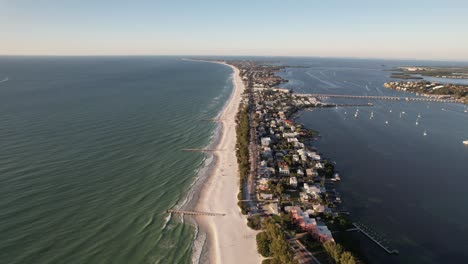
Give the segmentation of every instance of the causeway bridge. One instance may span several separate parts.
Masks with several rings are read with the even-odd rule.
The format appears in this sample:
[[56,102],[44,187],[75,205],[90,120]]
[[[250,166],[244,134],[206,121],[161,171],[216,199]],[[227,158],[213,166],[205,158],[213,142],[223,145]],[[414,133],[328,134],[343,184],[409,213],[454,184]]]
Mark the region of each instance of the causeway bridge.
[[337,98],[360,99],[366,99],[383,100],[406,101],[416,101],[429,102],[452,103],[458,103],[458,101],[453,99],[443,99],[427,97],[407,97],[385,96],[375,96],[353,95],[349,95],[329,94],[301,94],[301,95],[313,97],[318,98]]
[[194,211],[184,210],[178,210],[171,209],[167,210],[168,213],[172,213],[184,215],[194,215],[203,216],[201,215],[210,216],[225,216],[226,214],[219,213],[205,212]]

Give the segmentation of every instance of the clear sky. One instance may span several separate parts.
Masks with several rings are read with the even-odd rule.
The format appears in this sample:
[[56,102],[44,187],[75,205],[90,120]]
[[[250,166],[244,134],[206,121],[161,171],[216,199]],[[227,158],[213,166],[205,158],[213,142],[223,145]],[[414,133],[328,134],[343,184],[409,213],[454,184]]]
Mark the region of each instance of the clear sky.
[[138,0],[0,0],[0,54],[7,55],[266,55],[344,57],[401,58],[458,60],[468,60],[468,0],[383,1],[343,0],[192,0]]

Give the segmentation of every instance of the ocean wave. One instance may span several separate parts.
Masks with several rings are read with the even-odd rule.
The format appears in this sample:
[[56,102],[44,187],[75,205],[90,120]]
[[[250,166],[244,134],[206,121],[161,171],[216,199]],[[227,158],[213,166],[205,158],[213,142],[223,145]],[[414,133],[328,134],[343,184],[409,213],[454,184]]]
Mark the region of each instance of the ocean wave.
[[165,217],[165,221],[162,228],[161,229],[161,230],[165,230],[167,227],[172,218],[172,213],[170,213]]

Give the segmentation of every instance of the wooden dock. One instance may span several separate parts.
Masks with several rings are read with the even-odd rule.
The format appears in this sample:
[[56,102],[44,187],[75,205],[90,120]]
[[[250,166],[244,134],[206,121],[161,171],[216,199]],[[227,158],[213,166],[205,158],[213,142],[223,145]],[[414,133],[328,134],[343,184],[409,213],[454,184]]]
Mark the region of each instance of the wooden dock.
[[355,223],[353,223],[354,228],[352,228],[345,231],[358,231],[365,235],[366,236],[381,248],[385,250],[388,254],[399,254],[398,250],[389,248],[388,246],[383,245],[383,242],[373,237],[370,233],[365,230],[364,231],[365,227],[359,224]]
[[350,95],[328,94],[301,94],[301,95],[313,97],[318,98],[338,98],[359,99],[365,99],[384,100],[405,101],[414,101],[431,102],[452,103],[460,103],[456,100],[450,99],[442,99],[426,97],[406,97],[384,96],[370,96]]
[[226,214],[219,213],[205,212],[192,211],[186,210],[178,210],[171,209],[167,210],[168,213],[172,213],[184,215],[194,215],[203,216],[201,215],[210,216],[225,216]]
[[212,118],[214,119],[201,119],[201,121],[212,122],[221,122],[224,120],[222,119]]
[[182,149],[182,151],[197,152],[197,151],[202,152],[212,152],[221,150],[219,149],[200,149],[195,148],[191,149]]

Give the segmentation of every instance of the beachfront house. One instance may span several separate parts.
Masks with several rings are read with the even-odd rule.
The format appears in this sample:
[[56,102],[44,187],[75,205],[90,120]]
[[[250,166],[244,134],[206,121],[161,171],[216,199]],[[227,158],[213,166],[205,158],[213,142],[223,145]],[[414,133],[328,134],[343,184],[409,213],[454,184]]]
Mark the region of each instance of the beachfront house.
[[306,175],[309,177],[313,177],[318,176],[318,173],[315,169],[309,168],[307,169],[306,170]]
[[271,138],[269,137],[264,137],[262,138],[261,139],[261,144],[263,147],[267,147],[269,146],[271,142]]
[[269,203],[263,206],[263,210],[268,214],[271,215],[273,214],[278,215],[280,213],[280,209],[279,208],[278,203]]
[[278,166],[279,174],[285,176],[289,176],[290,174],[290,172],[288,164],[284,162],[278,162]]
[[296,177],[290,177],[290,185],[295,188],[297,187],[298,182]]
[[326,225],[322,223],[318,223],[315,228],[311,230],[312,235],[314,235],[319,241],[323,243],[327,241],[334,241],[333,237],[331,232]]
[[261,193],[260,194],[261,199],[266,200],[272,200],[273,198],[273,194]]

